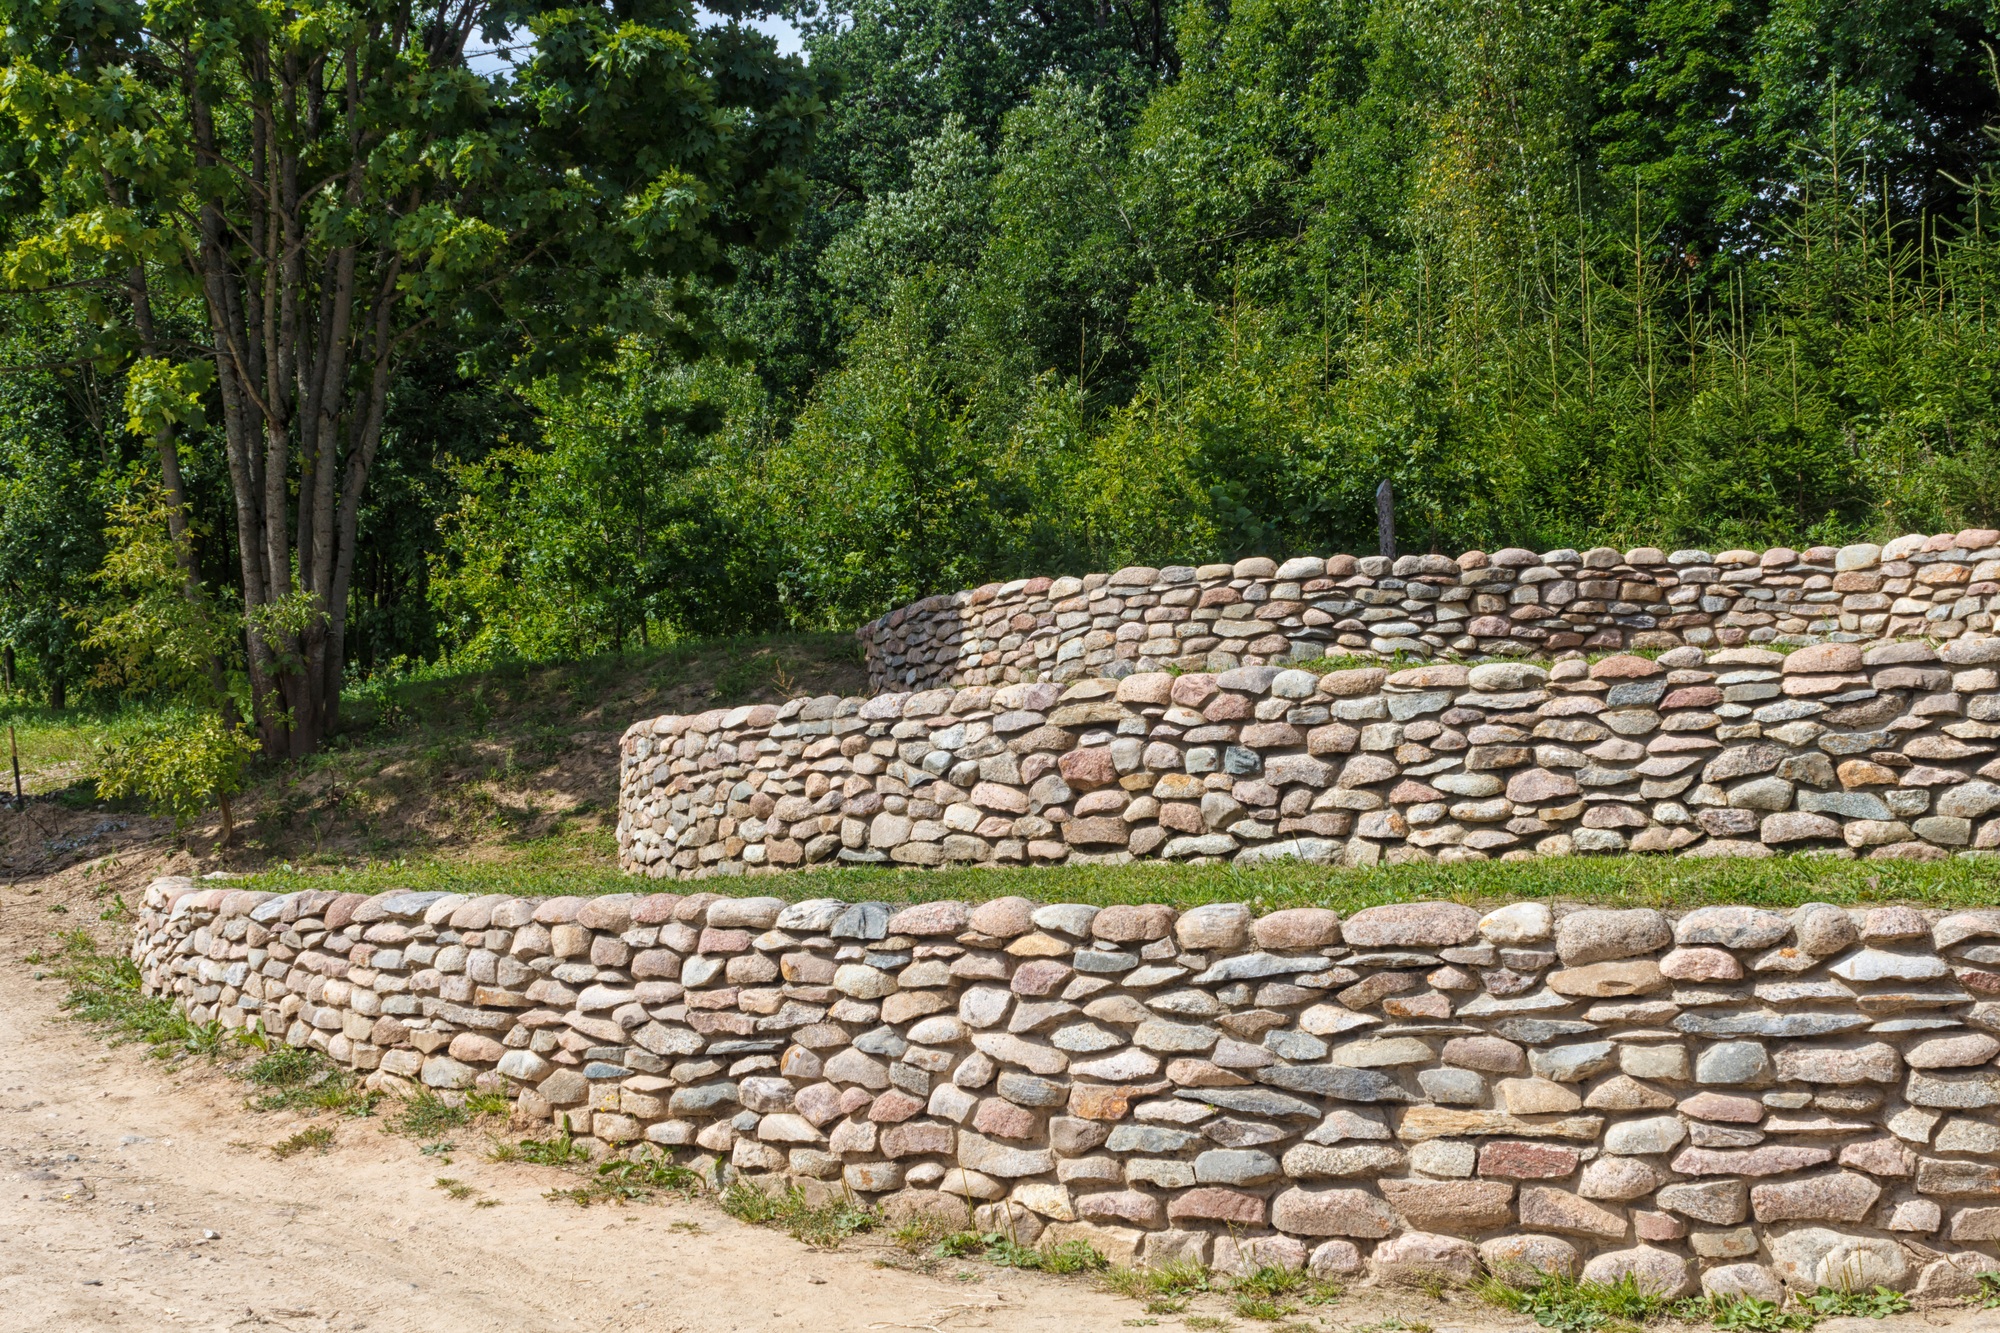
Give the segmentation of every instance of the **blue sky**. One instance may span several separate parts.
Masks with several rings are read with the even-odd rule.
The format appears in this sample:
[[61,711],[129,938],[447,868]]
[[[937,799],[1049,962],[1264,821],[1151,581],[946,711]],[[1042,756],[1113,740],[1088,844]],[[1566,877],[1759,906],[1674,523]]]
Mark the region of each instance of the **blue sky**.
[[[784,19],[774,16],[752,20],[749,26],[776,37],[780,54],[797,54],[802,49],[797,29]],[[468,53],[468,63],[474,71],[484,74],[496,73],[506,65],[500,50],[477,43],[475,38],[475,45]],[[705,24],[720,21],[715,15],[697,6],[697,13]]]

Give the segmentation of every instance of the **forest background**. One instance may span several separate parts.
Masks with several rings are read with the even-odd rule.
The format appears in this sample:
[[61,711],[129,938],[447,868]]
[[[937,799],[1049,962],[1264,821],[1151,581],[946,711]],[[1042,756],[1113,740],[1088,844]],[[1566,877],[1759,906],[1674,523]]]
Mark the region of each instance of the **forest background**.
[[[828,97],[805,164],[810,190],[786,242],[739,245],[689,282],[635,279],[630,293],[673,313],[657,330],[630,321],[556,369],[527,345],[502,364],[447,320],[415,342],[389,387],[379,454],[361,508],[345,625],[348,683],[454,663],[537,660],[774,629],[844,629],[918,596],[1020,575],[1373,547],[1375,484],[1394,482],[1403,548],[1797,545],[2000,522],[2000,229],[1993,192],[2000,8],[1993,0],[938,0],[809,0],[785,10]],[[79,297],[10,288],[0,302],[0,636],[7,689],[44,702],[146,696],[179,688],[104,627],[166,576],[156,453],[130,406],[140,356],[106,357],[102,309]],[[204,594],[224,610],[243,598],[219,410],[179,421],[192,550]]]

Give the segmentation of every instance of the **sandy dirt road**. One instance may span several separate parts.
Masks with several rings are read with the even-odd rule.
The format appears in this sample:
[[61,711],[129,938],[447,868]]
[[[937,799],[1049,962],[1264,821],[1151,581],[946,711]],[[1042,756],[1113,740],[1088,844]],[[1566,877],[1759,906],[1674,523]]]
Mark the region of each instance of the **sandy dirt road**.
[[[200,1068],[176,1074],[132,1048],[109,1048],[91,1031],[57,1019],[60,982],[32,980],[21,957],[48,938],[47,897],[0,903],[0,1326],[8,1330],[284,1329],[507,1333],[580,1330],[685,1331],[942,1329],[1096,1330],[1119,1328],[1139,1307],[1088,1283],[980,1268],[975,1282],[875,1266],[884,1249],[861,1242],[835,1253],[817,1252],[771,1230],[745,1227],[702,1201],[585,1208],[541,1197],[550,1186],[575,1182],[556,1170],[486,1162],[471,1135],[448,1166],[369,1120],[342,1120],[331,1151],[276,1160],[267,1149],[305,1121],[245,1109],[240,1083]],[[456,1200],[434,1183],[446,1174],[474,1189]]]

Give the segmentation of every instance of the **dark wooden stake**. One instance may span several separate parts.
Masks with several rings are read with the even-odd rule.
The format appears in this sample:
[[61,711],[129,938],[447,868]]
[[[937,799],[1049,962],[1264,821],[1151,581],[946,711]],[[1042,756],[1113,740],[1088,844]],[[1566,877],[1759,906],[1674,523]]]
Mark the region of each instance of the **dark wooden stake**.
[[16,735],[14,724],[9,723],[10,756],[12,767],[14,790],[14,809],[18,812],[24,809],[24,799],[20,773]]
[[1383,558],[1392,558],[1396,555],[1393,507],[1393,492],[1390,480],[1384,479],[1379,484],[1376,493],[1376,506],[1378,523],[1379,553]]

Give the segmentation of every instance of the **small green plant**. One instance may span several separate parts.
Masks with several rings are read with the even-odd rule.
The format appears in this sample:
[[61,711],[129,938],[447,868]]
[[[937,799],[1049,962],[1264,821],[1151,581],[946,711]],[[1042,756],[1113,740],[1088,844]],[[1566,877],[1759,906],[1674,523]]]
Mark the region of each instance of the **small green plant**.
[[561,1117],[559,1133],[551,1137],[542,1139],[525,1139],[513,1144],[499,1144],[490,1150],[490,1159],[500,1162],[517,1162],[560,1167],[585,1162],[589,1157],[588,1151],[576,1143],[570,1116],[566,1114]]
[[282,1159],[310,1150],[324,1153],[334,1141],[335,1133],[331,1127],[316,1126],[301,1130],[271,1147],[272,1156]]
[[780,1226],[800,1242],[824,1248],[834,1247],[850,1236],[875,1229],[881,1219],[875,1212],[845,1196],[815,1206],[798,1187],[773,1193],[739,1177],[724,1192],[720,1202],[725,1212],[749,1224]]
[[1221,1333],[1234,1327],[1229,1319],[1208,1315],[1192,1315],[1186,1317],[1184,1321],[1185,1326],[1200,1333]]
[[[652,1154],[640,1157],[612,1159],[600,1164],[596,1171],[599,1176],[641,1189],[666,1189],[688,1196],[698,1195],[704,1191],[703,1181],[699,1174],[688,1167],[674,1163],[663,1150],[655,1148]],[[582,1152],[571,1144],[572,1151]]]
[[1198,1261],[1180,1260],[1154,1268],[1115,1268],[1105,1273],[1102,1280],[1109,1289],[1145,1303],[1145,1311],[1150,1314],[1177,1314],[1185,1309],[1192,1294],[1211,1290],[1209,1270]]
[[456,1178],[448,1177],[438,1177],[435,1182],[438,1188],[442,1189],[450,1197],[456,1200],[462,1200],[468,1198],[476,1192],[473,1187]]
[[1777,1303],[1746,1296],[1716,1295],[1705,1300],[1686,1303],[1707,1306],[1705,1313],[1715,1327],[1730,1333],[1784,1333],[1788,1330],[1808,1330],[1817,1322],[1815,1314],[1800,1310],[1784,1311]]
[[1639,1286],[1635,1277],[1629,1273],[1614,1283],[1581,1281],[1550,1272],[1538,1287],[1526,1289],[1492,1277],[1474,1289],[1482,1298],[1496,1305],[1533,1318],[1539,1325],[1566,1333],[1593,1333],[1596,1329],[1617,1333],[1635,1328],[1666,1310],[1668,1302]]
[[2000,1309],[2000,1272],[1989,1271],[1978,1274],[1980,1288],[1977,1294],[1969,1298],[1970,1302],[1980,1309]]
[[100,797],[109,800],[139,798],[152,814],[172,817],[177,838],[211,803],[218,806],[222,822],[220,845],[227,846],[233,837],[232,797],[242,789],[245,772],[259,751],[254,739],[209,711],[177,710],[138,722],[101,746],[95,762],[95,778]]
[[468,1126],[474,1117],[465,1101],[451,1101],[426,1088],[405,1099],[400,1110],[385,1123],[385,1130],[420,1139],[434,1141],[442,1137],[443,1131]]
[[1877,1284],[1868,1290],[1858,1290],[1824,1287],[1813,1293],[1801,1297],[1801,1303],[1814,1314],[1821,1317],[1854,1316],[1880,1319],[1892,1315],[1908,1312],[1912,1307],[1908,1297],[1902,1293]]
[[1298,1307],[1272,1297],[1245,1292],[1231,1295],[1235,1313],[1245,1318],[1271,1322],[1279,1321],[1297,1312]]
[[309,1047],[274,1046],[258,1032],[262,1053],[242,1074],[249,1083],[266,1090],[248,1099],[248,1106],[258,1111],[303,1110],[324,1110],[359,1116],[370,1115],[384,1094],[361,1089],[352,1075]]

